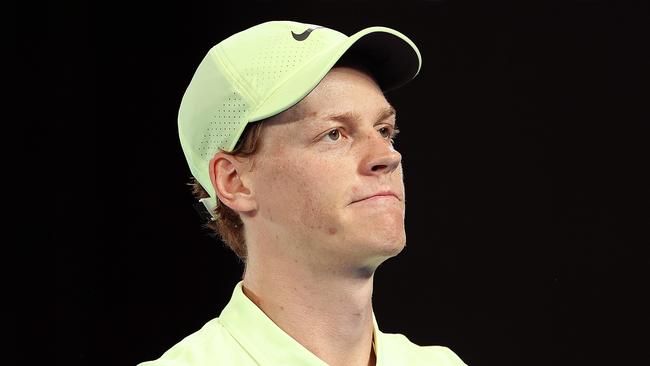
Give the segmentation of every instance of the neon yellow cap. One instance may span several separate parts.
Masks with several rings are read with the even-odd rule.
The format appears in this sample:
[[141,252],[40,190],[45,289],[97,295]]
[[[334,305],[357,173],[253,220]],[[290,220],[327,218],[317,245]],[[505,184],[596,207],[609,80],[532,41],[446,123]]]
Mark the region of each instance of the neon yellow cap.
[[390,28],[378,26],[366,28],[349,37],[338,31],[317,25],[290,21],[268,21],[234,34],[212,47],[199,65],[184,94],[179,108],[178,123],[180,142],[192,174],[209,194],[211,198],[200,200],[211,214],[217,203],[216,195],[209,176],[209,162],[220,149],[231,153],[247,124],[278,114],[296,104],[312,91],[336,63],[344,57],[351,57],[358,61],[370,71],[384,93],[397,88],[412,80],[419,72],[421,65],[421,55],[415,44],[403,34]]

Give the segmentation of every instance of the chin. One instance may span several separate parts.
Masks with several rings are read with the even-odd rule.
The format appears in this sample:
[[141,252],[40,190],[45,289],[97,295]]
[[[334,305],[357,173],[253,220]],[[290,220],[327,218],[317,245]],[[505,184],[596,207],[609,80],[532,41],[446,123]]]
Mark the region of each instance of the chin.
[[399,254],[405,247],[405,237],[402,237],[401,240],[399,240],[392,245],[389,249],[393,249],[388,251],[393,255],[390,256],[395,256]]
[[399,229],[393,230],[378,230],[368,235],[366,240],[370,239],[370,241],[366,241],[366,245],[379,255],[390,257],[395,256],[401,252],[405,248],[406,239],[403,227],[400,231]]
[[389,259],[397,256],[405,247],[405,241],[400,241],[396,242],[385,242],[376,245],[367,251],[362,261],[365,264],[361,267],[372,269],[372,272],[384,262]]

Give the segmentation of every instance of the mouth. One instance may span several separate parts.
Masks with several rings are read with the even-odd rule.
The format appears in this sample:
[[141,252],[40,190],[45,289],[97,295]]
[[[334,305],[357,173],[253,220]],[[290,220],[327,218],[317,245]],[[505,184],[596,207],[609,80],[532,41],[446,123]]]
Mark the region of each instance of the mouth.
[[400,200],[398,196],[395,193],[391,192],[381,192],[374,195],[363,198],[359,200],[354,201],[350,204],[352,204],[365,201],[369,201],[385,199],[395,199]]

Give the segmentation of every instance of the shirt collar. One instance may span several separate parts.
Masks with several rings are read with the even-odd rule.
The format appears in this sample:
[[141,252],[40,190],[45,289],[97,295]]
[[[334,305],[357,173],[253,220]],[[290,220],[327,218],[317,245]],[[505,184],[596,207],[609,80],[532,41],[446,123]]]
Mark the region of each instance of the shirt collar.
[[[308,366],[327,366],[327,364],[298,342],[274,323],[261,309],[244,294],[242,288],[243,280],[236,284],[231,299],[222,311],[219,317],[221,323],[244,349],[253,358],[261,365],[285,365],[298,364]],[[382,335],[380,331],[373,311],[372,315],[373,321],[373,343],[376,359],[376,366],[382,366],[381,358],[382,354]]]

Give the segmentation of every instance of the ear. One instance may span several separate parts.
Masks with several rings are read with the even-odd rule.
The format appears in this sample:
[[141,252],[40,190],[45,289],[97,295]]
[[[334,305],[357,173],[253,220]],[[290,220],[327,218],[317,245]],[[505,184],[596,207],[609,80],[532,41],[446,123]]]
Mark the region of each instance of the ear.
[[220,150],[209,163],[209,173],[211,181],[220,202],[226,205],[237,212],[245,212],[257,209],[257,204],[248,183],[248,179],[242,176],[242,172],[246,172],[248,164],[237,160],[231,155],[226,154]]

